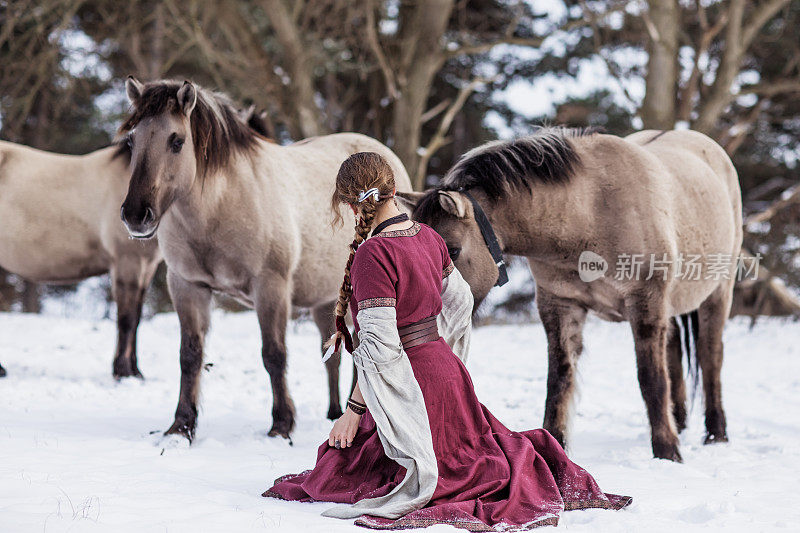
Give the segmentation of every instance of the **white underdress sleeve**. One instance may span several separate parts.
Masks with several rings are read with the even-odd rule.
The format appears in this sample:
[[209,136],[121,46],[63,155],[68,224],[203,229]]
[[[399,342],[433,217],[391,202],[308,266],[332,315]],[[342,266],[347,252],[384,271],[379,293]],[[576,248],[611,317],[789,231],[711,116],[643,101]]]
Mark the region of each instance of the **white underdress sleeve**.
[[466,363],[469,352],[472,323],[472,314],[474,301],[470,288],[457,269],[453,268],[451,273],[443,279],[442,290],[442,310],[437,319],[437,324],[440,334],[450,346],[456,356]]
[[334,507],[324,512],[325,516],[340,518],[355,518],[365,514],[392,519],[396,519],[425,506],[430,500],[436,488],[438,477],[438,471],[429,422],[422,392],[416,380],[409,360],[401,344],[397,326],[395,307],[368,307],[357,312],[357,318],[360,328],[358,336],[359,344],[353,354],[358,374],[358,383],[368,409],[376,424],[378,434],[386,455],[406,469],[405,478],[389,494],[360,501],[352,505]]

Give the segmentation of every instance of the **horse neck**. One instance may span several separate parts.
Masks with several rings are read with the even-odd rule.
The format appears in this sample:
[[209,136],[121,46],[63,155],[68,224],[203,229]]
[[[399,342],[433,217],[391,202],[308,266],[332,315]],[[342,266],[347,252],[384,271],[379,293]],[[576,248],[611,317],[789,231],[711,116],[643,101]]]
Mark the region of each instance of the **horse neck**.
[[193,183],[183,194],[178,193],[169,211],[174,212],[182,225],[190,229],[203,227],[213,220],[215,224],[231,216],[220,217],[219,213],[228,209],[233,209],[233,215],[243,215],[240,209],[231,208],[234,206],[242,206],[243,199],[253,200],[254,194],[252,184],[256,178],[250,169],[254,168],[247,162],[238,158],[233,158],[229,164],[222,168],[202,177],[197,175]]
[[484,207],[505,252],[512,255],[530,256],[535,255],[545,256],[557,253],[555,247],[571,232],[571,228],[565,226],[567,220],[571,218],[569,210],[576,207],[570,204],[568,188],[560,185],[534,185],[531,191],[524,190],[506,195],[493,203],[484,198],[478,201]]

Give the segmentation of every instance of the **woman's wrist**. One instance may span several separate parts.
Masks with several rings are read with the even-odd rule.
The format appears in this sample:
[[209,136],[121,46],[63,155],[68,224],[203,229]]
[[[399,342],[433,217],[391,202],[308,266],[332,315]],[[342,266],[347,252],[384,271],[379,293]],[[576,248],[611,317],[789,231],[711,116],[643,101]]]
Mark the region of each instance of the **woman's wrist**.
[[347,403],[347,408],[355,414],[361,416],[366,413],[366,405],[351,398]]

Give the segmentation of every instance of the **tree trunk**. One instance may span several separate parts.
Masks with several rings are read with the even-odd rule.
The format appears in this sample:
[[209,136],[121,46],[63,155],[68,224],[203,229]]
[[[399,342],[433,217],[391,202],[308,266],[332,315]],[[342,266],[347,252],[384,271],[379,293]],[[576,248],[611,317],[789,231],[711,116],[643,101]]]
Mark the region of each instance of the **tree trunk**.
[[165,24],[165,18],[164,9],[162,4],[158,4],[155,8],[151,45],[151,52],[148,58],[148,79],[158,79],[163,76],[164,52]]
[[732,99],[731,88],[734,81],[739,72],[743,53],[742,44],[742,24],[745,6],[745,0],[731,0],[728,12],[728,23],[725,31],[724,52],[708,97],[704,99],[699,111],[698,118],[693,124],[693,129],[707,134],[713,137],[715,126],[719,118]]
[[[397,72],[399,95],[394,104],[392,116],[392,148],[401,160],[409,173],[413,173],[418,164],[422,125],[421,118],[426,109],[427,101],[435,76],[444,63],[445,59],[442,42],[454,4],[454,0],[431,0],[426,2],[417,2],[413,4],[401,3],[399,37],[397,52],[399,60],[396,66]],[[424,177],[412,176],[413,186],[416,190],[424,189]]]
[[290,75],[296,122],[304,137],[316,136],[326,132],[321,119],[321,111],[315,101],[313,66],[308,56],[306,47],[291,14],[282,0],[262,0],[262,4],[285,55],[286,61],[284,65]]
[[649,0],[649,20],[647,26],[650,37],[648,44],[648,66],[645,81],[646,91],[640,114],[645,128],[666,130],[674,127],[676,116],[676,91],[678,79],[678,66],[677,59],[680,16],[677,0]]

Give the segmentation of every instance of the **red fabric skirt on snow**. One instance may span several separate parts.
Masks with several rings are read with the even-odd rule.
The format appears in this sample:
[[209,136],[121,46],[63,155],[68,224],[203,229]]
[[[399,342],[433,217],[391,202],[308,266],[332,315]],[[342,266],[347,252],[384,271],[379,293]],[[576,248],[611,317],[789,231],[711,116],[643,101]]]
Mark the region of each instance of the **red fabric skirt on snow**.
[[[433,496],[427,506],[395,520],[364,515],[355,524],[377,529],[403,529],[444,523],[473,531],[495,531],[557,524],[560,511],[593,508],[619,509],[631,503],[631,498],[603,493],[593,478],[583,469],[569,460],[562,448],[548,432],[542,429],[520,432],[510,431],[477,400],[470,375],[442,338],[407,350],[414,373],[423,393],[430,424],[438,467],[439,480]],[[321,501],[351,504],[359,500],[387,494],[404,478],[405,470],[385,455],[374,421],[368,411],[362,418],[352,447],[337,450],[324,443],[319,447],[316,466],[311,471],[280,477],[264,496],[296,501]]]

